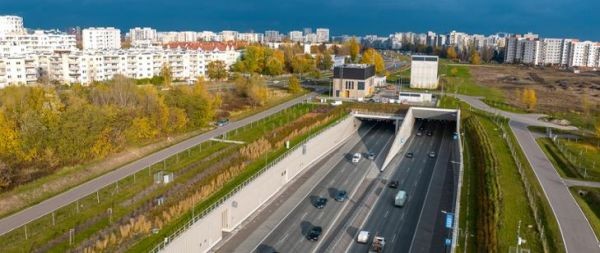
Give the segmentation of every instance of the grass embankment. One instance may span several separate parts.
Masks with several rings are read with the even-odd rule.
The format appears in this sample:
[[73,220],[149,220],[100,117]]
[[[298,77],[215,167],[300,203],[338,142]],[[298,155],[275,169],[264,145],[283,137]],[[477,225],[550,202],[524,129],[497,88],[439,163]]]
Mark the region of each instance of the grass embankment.
[[468,66],[460,66],[448,65],[445,63],[441,63],[440,74],[445,75],[441,82],[443,83],[445,92],[462,94],[472,96],[477,96],[484,97],[488,101],[504,102],[504,95],[500,89],[477,84],[472,77]]
[[571,187],[571,192],[589,221],[594,231],[597,238],[600,238],[600,189],[595,188],[579,187]]
[[[206,128],[184,133],[171,137],[165,137],[155,141],[134,147],[127,148],[124,152],[110,156],[102,161],[94,161],[88,164],[83,164],[78,166],[66,167],[59,170],[51,175],[38,179],[29,183],[18,186],[11,190],[0,194],[0,217],[5,217],[61,193],[90,180],[134,161],[138,159],[173,145],[190,138],[206,132],[213,128]],[[251,108],[251,107],[231,113],[233,115],[230,120],[238,120],[266,110],[279,104],[284,103],[298,97],[305,95],[308,91],[299,94],[280,96],[274,96],[263,106]]]
[[[195,147],[169,158],[163,163],[159,163],[100,190],[97,194],[93,194],[58,210],[52,214],[44,216],[26,225],[0,237],[2,252],[15,252],[41,250],[42,251],[61,252],[72,250],[91,236],[116,224],[128,222],[129,217],[136,214],[146,212],[157,205],[155,200],[160,196],[166,197],[166,201],[173,201],[182,197],[183,193],[174,192],[172,188],[178,187],[183,190],[191,190],[185,186],[198,181],[198,175],[202,175],[205,170],[239,149],[233,144],[218,142],[209,142]],[[233,137],[239,140],[250,142],[259,138],[270,129],[283,126],[305,114],[316,106],[307,104],[293,107],[254,124],[232,132],[229,137]],[[175,172],[175,181],[167,186],[154,183],[154,173],[160,170]],[[74,229],[72,243],[69,243],[69,229]]]
[[[462,122],[465,139],[464,154],[464,160],[463,189],[461,193],[460,227],[462,232],[458,236],[458,251],[476,252],[506,252],[515,245],[517,227],[521,221],[520,234],[528,242],[522,246],[534,252],[542,252],[544,249],[542,236],[540,236],[540,227],[536,226],[535,211],[531,206],[532,196],[528,196],[528,186],[532,190],[531,184],[537,184],[534,176],[527,173],[522,177],[517,166],[517,161],[523,164],[519,155],[515,156],[511,153],[508,143],[510,136],[504,135],[502,128],[509,129],[505,122],[482,112],[465,110],[469,106],[454,99],[443,97],[441,105],[448,108],[461,108]],[[560,238],[560,234],[555,230],[549,238]],[[555,245],[550,245],[551,252],[560,252]],[[545,234],[549,233],[546,228],[542,228]],[[545,220],[540,220],[540,224],[546,224]]]
[[[244,182],[254,176],[275,160],[281,156],[287,151],[284,147],[280,147],[269,152],[264,157],[251,162],[246,167],[243,172],[236,176],[230,181],[225,184],[216,192],[204,201],[195,206],[196,213],[199,213],[211,207],[216,202],[231,193]],[[185,215],[164,227],[158,234],[149,236],[132,247],[127,251],[132,252],[147,252],[151,250],[169,236],[182,227],[193,218],[192,212],[188,211]],[[337,107],[331,117],[321,124],[290,140],[291,151],[302,143],[310,136],[333,124],[346,115],[347,115],[345,107]]]

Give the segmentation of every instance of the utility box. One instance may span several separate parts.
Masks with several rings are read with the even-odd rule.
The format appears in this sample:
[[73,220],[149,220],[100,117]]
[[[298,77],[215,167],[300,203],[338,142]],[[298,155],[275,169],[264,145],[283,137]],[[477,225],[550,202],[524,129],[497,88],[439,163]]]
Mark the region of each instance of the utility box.
[[174,180],[174,176],[173,172],[160,171],[154,174],[154,180],[155,184],[166,184],[170,183]]

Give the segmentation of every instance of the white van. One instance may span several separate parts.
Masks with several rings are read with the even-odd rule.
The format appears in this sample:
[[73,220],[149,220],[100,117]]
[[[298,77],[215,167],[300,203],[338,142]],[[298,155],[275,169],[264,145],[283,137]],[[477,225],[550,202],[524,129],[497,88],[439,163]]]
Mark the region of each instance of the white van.
[[368,231],[364,231],[364,229],[362,232],[361,230],[357,236],[357,242],[359,243],[366,244],[368,242],[370,235]]
[[403,207],[405,204],[407,199],[407,195],[406,191],[400,190],[396,195],[394,204],[396,205],[394,206]]

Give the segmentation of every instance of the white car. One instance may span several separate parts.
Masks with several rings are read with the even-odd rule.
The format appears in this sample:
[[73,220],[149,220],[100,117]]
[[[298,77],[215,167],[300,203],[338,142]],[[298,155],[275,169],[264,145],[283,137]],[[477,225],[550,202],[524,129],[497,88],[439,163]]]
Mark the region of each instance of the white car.
[[359,243],[366,244],[368,242],[370,235],[368,231],[364,231],[364,229],[362,232],[361,230],[357,236],[357,242]]
[[352,157],[352,161],[353,163],[357,163],[359,162],[361,158],[361,154],[359,153],[355,153]]

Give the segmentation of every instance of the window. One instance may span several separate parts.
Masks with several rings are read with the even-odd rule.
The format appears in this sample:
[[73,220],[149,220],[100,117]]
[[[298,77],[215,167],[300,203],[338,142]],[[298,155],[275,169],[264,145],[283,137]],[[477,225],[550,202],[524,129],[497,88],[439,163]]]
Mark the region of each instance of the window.
[[363,81],[359,81],[358,84],[358,90],[365,90],[365,82]]
[[345,84],[345,89],[354,89],[354,81],[346,81]]

